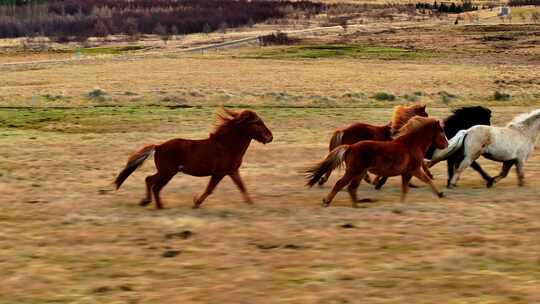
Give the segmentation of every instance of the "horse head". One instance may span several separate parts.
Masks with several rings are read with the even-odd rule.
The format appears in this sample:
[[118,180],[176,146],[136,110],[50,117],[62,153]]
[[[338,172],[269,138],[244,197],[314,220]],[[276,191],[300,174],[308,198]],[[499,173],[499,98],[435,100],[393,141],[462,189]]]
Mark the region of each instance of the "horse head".
[[247,134],[251,138],[255,139],[255,140],[264,144],[270,143],[273,139],[273,134],[265,124],[263,120],[253,111],[249,110],[245,110],[241,112],[237,115],[238,123]]

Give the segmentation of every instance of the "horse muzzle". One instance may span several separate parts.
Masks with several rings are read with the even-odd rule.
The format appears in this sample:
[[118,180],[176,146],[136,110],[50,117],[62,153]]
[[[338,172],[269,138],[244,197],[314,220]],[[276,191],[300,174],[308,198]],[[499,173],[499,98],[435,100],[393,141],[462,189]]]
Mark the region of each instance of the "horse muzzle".
[[269,143],[273,141],[273,135],[270,135],[266,137],[264,142],[262,143],[266,144]]

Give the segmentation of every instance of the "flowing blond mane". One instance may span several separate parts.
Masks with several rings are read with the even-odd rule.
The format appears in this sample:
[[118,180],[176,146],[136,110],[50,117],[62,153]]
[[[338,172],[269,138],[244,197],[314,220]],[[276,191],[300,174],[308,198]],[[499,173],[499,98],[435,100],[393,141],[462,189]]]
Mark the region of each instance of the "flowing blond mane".
[[425,105],[415,104],[413,105],[399,105],[395,107],[393,113],[392,117],[391,124],[392,133],[396,133],[413,117],[425,111]]
[[210,134],[210,138],[214,138],[218,136],[222,135],[228,132],[231,128],[236,120],[240,117],[240,113],[223,108],[216,113],[216,119],[214,123],[214,128]]
[[418,130],[422,128],[427,125],[431,124],[435,122],[439,122],[436,119],[418,116],[413,116],[415,117],[410,118],[407,123],[398,130],[394,137],[398,137],[409,134]]

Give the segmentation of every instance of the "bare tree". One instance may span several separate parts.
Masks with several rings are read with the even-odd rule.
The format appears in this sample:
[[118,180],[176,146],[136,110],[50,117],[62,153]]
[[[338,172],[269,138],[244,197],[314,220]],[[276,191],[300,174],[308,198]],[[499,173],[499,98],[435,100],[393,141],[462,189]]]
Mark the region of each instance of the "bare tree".
[[168,40],[170,40],[170,36],[171,37],[165,26],[161,25],[163,24],[158,23],[154,29],[154,34],[158,35],[160,38],[164,43],[165,44],[167,44]]

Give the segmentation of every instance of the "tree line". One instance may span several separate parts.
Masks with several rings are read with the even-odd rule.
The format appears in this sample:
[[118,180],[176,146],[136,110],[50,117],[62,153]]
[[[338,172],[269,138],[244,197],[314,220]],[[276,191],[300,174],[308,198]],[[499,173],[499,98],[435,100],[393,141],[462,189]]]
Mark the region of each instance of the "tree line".
[[287,12],[291,10],[302,13],[308,18],[313,15],[318,14],[326,8],[324,4],[308,1],[224,0],[72,0],[54,0],[50,1],[36,0],[0,0],[0,38],[44,36],[50,37],[59,42],[74,41],[83,41],[90,37],[101,37],[120,34],[135,36],[142,34],[178,35],[200,32],[210,32],[229,27],[238,27],[285,17]]
[[461,13],[471,11],[478,10],[478,7],[472,5],[472,2],[468,1],[462,2],[461,4],[457,4],[453,2],[449,4],[444,2],[438,3],[436,0],[433,4],[427,3],[417,3],[416,6],[417,9],[428,9],[436,11],[443,13]]
[[540,0],[509,0],[508,3],[509,6],[540,6]]

